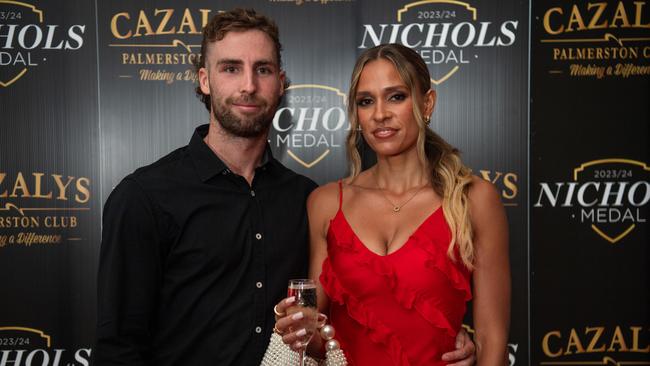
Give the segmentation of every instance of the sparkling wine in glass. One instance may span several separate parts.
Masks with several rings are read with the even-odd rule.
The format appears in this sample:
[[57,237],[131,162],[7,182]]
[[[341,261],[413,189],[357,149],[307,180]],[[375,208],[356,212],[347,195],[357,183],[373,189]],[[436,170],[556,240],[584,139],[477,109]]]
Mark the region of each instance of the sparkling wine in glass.
[[288,290],[288,297],[295,296],[295,304],[287,309],[288,315],[302,311],[304,315],[303,319],[296,324],[295,329],[289,329],[293,332],[303,328],[308,332],[301,341],[304,346],[299,350],[300,362],[300,366],[305,366],[305,353],[307,344],[309,343],[316,331],[316,324],[318,316],[317,305],[316,285],[314,281],[310,279],[293,279],[289,281]]

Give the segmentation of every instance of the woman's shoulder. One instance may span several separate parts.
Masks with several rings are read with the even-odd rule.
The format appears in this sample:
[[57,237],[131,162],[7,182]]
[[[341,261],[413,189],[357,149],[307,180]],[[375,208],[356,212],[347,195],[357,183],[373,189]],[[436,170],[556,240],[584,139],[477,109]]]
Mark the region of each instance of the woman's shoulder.
[[330,201],[334,197],[337,203],[342,190],[344,195],[349,194],[356,189],[361,187],[359,184],[365,182],[364,173],[354,178],[348,177],[321,185],[312,192],[310,196],[310,200],[319,201],[325,200]]
[[319,217],[324,219],[329,217],[330,218],[335,214],[339,206],[339,181],[335,181],[320,186],[313,191],[309,196],[307,202],[307,209],[311,217]]
[[325,184],[318,187],[311,193],[309,197],[309,201],[314,201],[318,202],[331,199],[333,197],[338,196],[339,188],[339,181],[330,182]]
[[477,203],[485,201],[489,201],[499,197],[498,191],[494,184],[475,175],[473,175],[469,187],[468,196],[471,202],[477,201]]
[[502,208],[501,197],[497,188],[490,182],[477,176],[472,176],[471,184],[469,185],[468,196],[472,216],[479,216],[488,215],[495,210],[501,210]]

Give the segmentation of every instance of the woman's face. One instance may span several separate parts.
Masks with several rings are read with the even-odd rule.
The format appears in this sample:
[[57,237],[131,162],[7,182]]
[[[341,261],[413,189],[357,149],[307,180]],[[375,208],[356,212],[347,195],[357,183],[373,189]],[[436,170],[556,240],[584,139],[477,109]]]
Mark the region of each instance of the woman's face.
[[357,106],[357,116],[364,138],[371,148],[380,156],[394,156],[415,148],[419,131],[413,111],[414,98],[410,90],[401,78],[392,62],[384,59],[378,59],[369,62],[365,65],[360,75],[355,99]]

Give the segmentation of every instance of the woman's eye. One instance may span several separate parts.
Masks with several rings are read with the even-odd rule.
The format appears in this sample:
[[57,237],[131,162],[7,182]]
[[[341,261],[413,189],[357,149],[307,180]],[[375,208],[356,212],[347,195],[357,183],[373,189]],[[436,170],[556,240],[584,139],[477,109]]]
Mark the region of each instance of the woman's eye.
[[357,101],[357,105],[362,107],[365,106],[370,105],[372,102],[372,100],[368,98],[362,98]]
[[406,99],[406,94],[398,93],[399,94],[392,95],[390,98],[390,100],[398,101],[402,101]]

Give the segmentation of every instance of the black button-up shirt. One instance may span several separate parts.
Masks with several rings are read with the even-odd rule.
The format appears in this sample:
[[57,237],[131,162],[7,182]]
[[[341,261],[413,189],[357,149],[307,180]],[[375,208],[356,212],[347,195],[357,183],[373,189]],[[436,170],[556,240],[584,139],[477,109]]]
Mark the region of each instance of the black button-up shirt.
[[188,146],[173,152],[152,165],[136,170],[116,187],[105,204],[98,281],[98,317],[97,342],[93,352],[93,365],[140,365],[163,366],[259,365],[274,325],[273,305],[286,296],[287,279],[306,277],[308,264],[308,228],[305,202],[308,195],[316,186],[314,182],[289,170],[272,157],[268,147],[262,165],[257,169],[251,186],[244,178],[231,172],[203,141],[208,129],[206,125],[197,128]]

